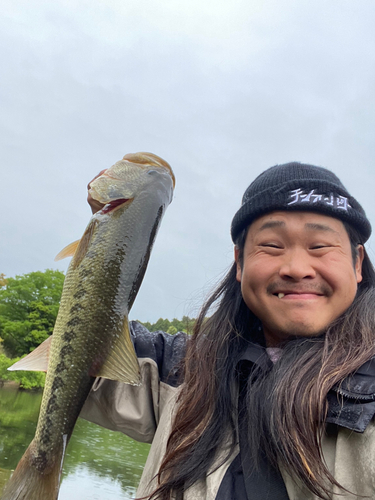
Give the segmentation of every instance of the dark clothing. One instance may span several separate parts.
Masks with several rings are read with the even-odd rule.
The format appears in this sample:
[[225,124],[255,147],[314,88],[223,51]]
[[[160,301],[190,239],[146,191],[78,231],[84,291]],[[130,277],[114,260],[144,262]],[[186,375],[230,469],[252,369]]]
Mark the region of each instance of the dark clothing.
[[[175,408],[175,396],[180,380],[180,366],[185,354],[187,336],[181,332],[173,336],[160,332],[150,332],[137,322],[132,322],[131,327],[134,344],[140,364],[143,380],[142,386],[138,388],[98,378],[82,412],[82,417],[114,430],[119,430],[139,440],[153,443],[138,493],[139,496],[147,495],[152,489],[149,484],[159,467],[165,448]],[[368,430],[370,453],[373,462],[370,466],[372,477],[358,478],[360,485],[353,490],[358,494],[370,494],[370,498],[375,498],[375,449],[375,427],[373,418],[375,413],[375,360],[371,359],[356,372],[328,394],[329,407],[327,421],[329,428],[327,435],[327,464],[347,475],[344,467],[354,468],[340,457],[340,448],[336,442],[339,438],[340,429],[347,429],[359,434],[364,433],[371,422],[371,430]],[[253,500],[257,499],[282,500],[316,499],[313,495],[303,490],[303,486],[294,484],[283,471],[275,471],[265,462],[261,474],[255,474],[246,456],[246,451],[241,439],[242,424],[239,420],[240,440],[239,451],[217,471],[207,476],[206,484],[194,485],[184,493],[184,500],[196,499],[219,500]],[[263,347],[257,344],[249,344],[240,361],[242,370],[251,370],[254,364],[272,363]],[[357,478],[344,484],[339,475],[338,481],[350,490]],[[359,446],[365,446],[367,441],[360,439]],[[354,447],[357,439],[351,437]],[[357,498],[350,495],[344,499]]]

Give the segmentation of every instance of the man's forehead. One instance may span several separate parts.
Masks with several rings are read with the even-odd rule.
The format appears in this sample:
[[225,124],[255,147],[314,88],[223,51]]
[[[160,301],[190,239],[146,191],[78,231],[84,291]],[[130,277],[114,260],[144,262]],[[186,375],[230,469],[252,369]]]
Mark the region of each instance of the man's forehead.
[[314,212],[306,211],[273,211],[258,218],[248,227],[252,229],[252,232],[260,232],[269,229],[280,229],[297,226],[299,230],[314,231],[319,231],[336,233],[340,233],[345,229],[343,223],[339,219],[329,216]]

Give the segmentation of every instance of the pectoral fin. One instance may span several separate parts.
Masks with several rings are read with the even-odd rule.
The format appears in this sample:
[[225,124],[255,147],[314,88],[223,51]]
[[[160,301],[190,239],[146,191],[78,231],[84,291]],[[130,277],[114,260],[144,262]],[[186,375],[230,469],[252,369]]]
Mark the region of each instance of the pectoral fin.
[[123,327],[116,340],[103,365],[98,372],[92,375],[122,382],[133,385],[140,385],[140,373],[139,366],[133,344],[131,340],[129,329],[129,324],[127,318],[125,316]]
[[14,364],[8,368],[9,371],[22,370],[47,372],[47,367],[48,367],[50,347],[52,339],[52,336],[50,336],[41,344],[33,351],[25,357]]

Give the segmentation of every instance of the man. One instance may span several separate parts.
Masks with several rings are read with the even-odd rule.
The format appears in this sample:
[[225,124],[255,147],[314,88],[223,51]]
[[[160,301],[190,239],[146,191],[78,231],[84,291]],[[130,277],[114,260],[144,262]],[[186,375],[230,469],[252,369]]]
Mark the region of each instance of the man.
[[171,337],[159,332],[151,334],[138,323],[131,324],[142,373],[142,386],[134,387],[98,379],[83,411],[83,417],[109,428],[122,431],[136,439],[153,443],[137,495],[152,499],[217,500],[288,499],[295,500],[375,498],[375,273],[363,245],[370,235],[371,227],[362,208],[333,173],[323,168],[297,163],[291,163],[266,169],[246,190],[242,203],[232,222],[231,234],[235,245],[235,260],[228,274],[203,307],[191,340],[180,334]]

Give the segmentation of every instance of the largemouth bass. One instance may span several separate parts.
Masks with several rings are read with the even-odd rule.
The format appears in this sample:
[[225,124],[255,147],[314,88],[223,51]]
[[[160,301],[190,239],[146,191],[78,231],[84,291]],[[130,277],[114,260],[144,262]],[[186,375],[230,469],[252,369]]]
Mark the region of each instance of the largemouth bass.
[[92,217],[80,241],[70,245],[60,253],[58,257],[73,255],[64,284],[59,311],[52,337],[27,357],[14,365],[11,369],[26,369],[39,370],[45,368],[49,358],[46,382],[35,436],[19,463],[7,485],[1,498],[5,500],[55,500],[58,496],[62,466],[66,447],[78,416],[92,386],[95,376],[99,376],[136,385],[140,383],[139,367],[129,332],[128,314],[142,281],[159,224],[166,208],[171,201],[174,185],[174,177],[171,168],[164,160],[150,153],[128,154],[91,183],[90,196],[106,206]]

